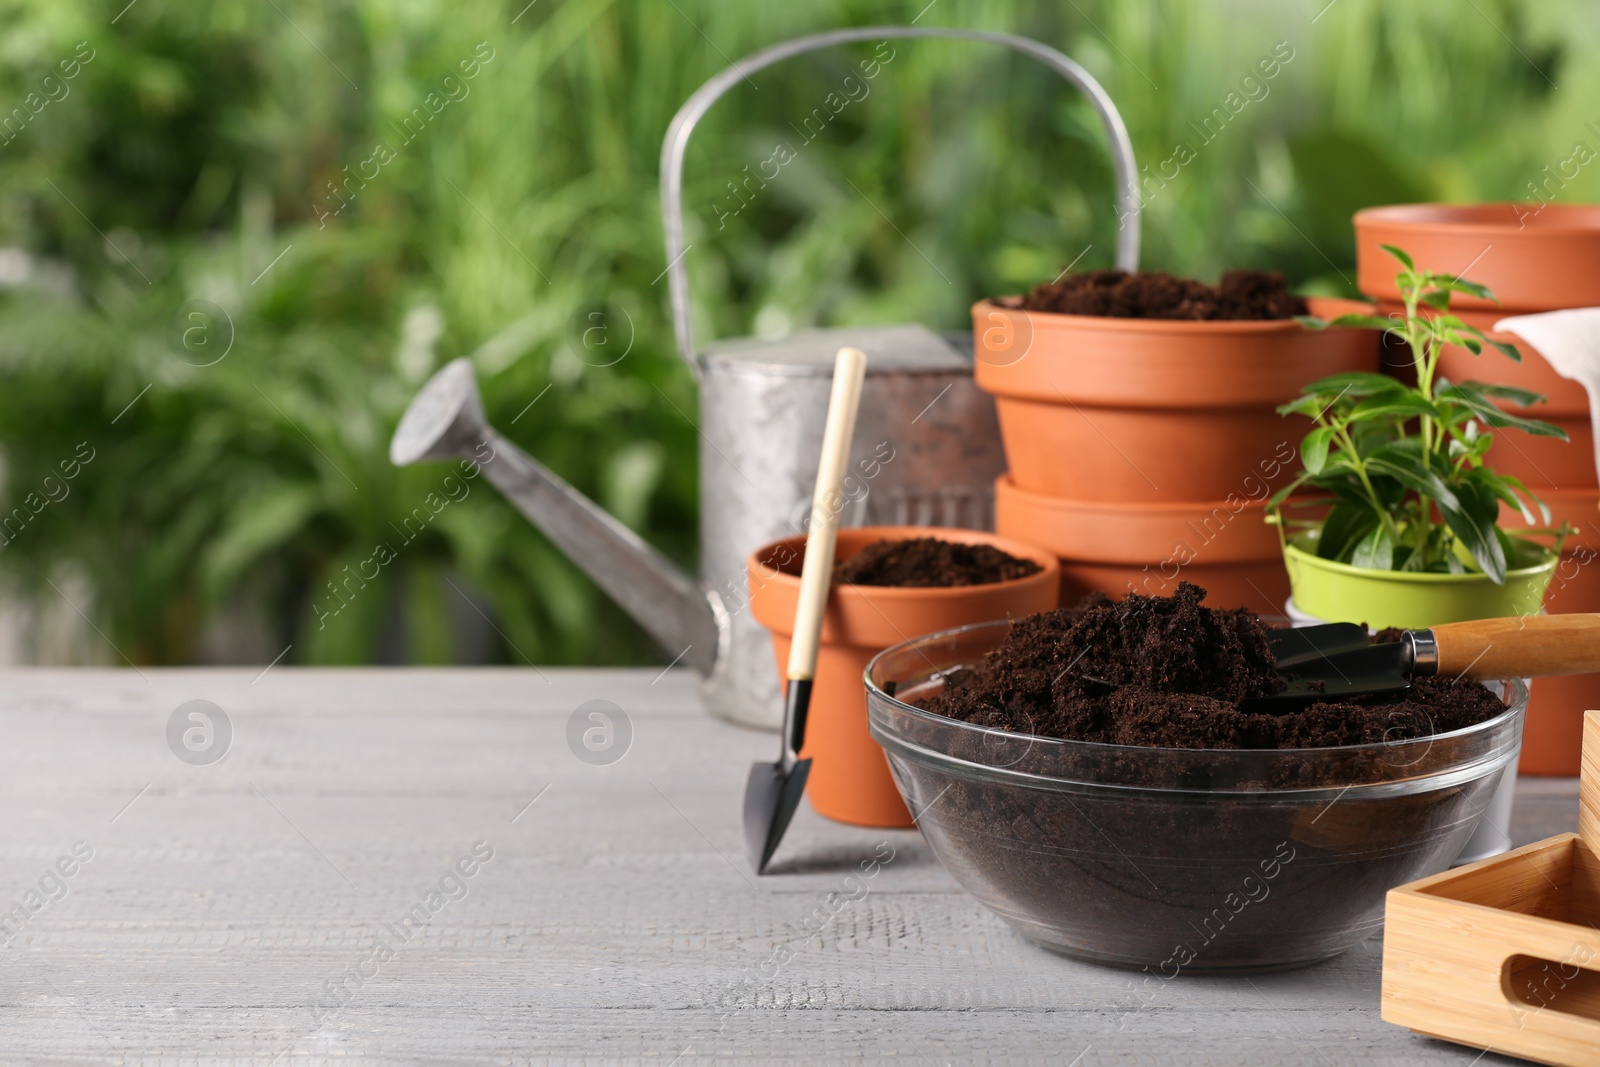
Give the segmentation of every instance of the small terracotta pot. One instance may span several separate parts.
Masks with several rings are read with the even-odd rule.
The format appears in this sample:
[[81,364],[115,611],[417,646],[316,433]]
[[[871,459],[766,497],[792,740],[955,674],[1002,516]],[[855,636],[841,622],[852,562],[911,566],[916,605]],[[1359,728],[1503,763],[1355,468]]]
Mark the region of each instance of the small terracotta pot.
[[[1021,311],[984,300],[973,307],[976,382],[994,396],[1011,476],[1021,489],[1078,500],[1145,502],[1220,500],[1253,477],[1275,485],[1293,476],[1295,447],[1311,426],[1308,418],[1278,416],[1275,407],[1296,397],[1304,384],[1336,372],[1377,369],[1379,333],[1365,330],[1312,331],[1292,321],[1227,322],[1126,319]],[[1327,316],[1368,309],[1356,302],[1314,300],[1311,312]]]
[[1061,559],[1061,603],[1070,606],[1094,590],[1117,598],[1132,592],[1147,595],[1169,595],[1185,580],[1207,589],[1206,606],[1221,608],[1245,607],[1262,614],[1277,615],[1289,589],[1276,530],[1263,522],[1266,493],[1260,482],[1253,497],[1241,491],[1219,502],[1117,503],[1072,500],[1030,492],[1018,487],[1008,475],[996,482],[995,514],[997,531],[1054,552]]
[[[1528,435],[1515,430],[1499,430],[1488,460],[1496,470],[1519,477],[1535,492],[1553,488],[1588,488],[1600,486],[1595,463],[1594,436],[1587,393],[1582,384],[1560,376],[1536,350],[1515,335],[1493,331],[1492,326],[1509,313],[1501,311],[1451,311],[1468,324],[1482,330],[1494,340],[1516,345],[1523,359],[1516,363],[1491,348],[1476,356],[1462,346],[1446,345],[1441,351],[1438,373],[1452,381],[1475,380],[1515,386],[1546,395],[1548,402],[1523,409],[1504,401],[1497,404],[1506,411],[1554,423],[1568,433],[1568,440]],[[1378,313],[1386,315],[1403,312],[1403,304],[1379,300]]]
[[1600,205],[1562,204],[1516,204],[1506,202],[1468,205],[1413,204],[1368,208],[1354,214],[1359,289],[1377,300],[1400,300],[1395,278],[1401,265],[1379,247],[1385,243],[1406,250],[1419,269],[1460,275],[1490,288],[1501,304],[1452,293],[1452,309],[1477,309],[1512,314],[1508,309],[1528,312],[1600,305]]
[[[875,541],[922,537],[990,546],[1039,564],[1042,570],[1024,578],[978,586],[925,588],[833,585],[829,592],[802,756],[813,760],[806,791],[814,810],[830,819],[855,825],[909,829],[914,823],[893,780],[882,748],[869,736],[863,675],[868,661],[885,648],[931,632],[982,622],[1014,618],[1056,608],[1060,575],[1056,559],[1041,548],[992,534],[964,529],[884,526],[840,529],[835,559],[843,561]],[[785,675],[806,539],[798,536],[765,545],[747,559],[752,615],[771,632],[780,680]]]
[[[1600,709],[1600,673],[1534,679],[1532,684],[1519,769],[1523,774],[1572,777],[1579,775],[1583,715],[1586,710]],[[1567,522],[1577,528],[1578,533],[1564,544],[1562,555],[1544,599],[1545,611],[1552,613],[1600,612],[1600,490],[1548,490],[1538,494],[1552,511],[1552,526]],[[1517,511],[1502,506],[1501,525],[1508,530],[1524,527],[1525,522]]]

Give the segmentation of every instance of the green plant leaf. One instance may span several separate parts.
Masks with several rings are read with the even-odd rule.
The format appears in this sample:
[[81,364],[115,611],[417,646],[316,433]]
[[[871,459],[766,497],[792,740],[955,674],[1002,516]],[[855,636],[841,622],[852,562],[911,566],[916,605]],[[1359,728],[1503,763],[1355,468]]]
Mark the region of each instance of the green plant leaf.
[[1473,475],[1459,477],[1454,487],[1463,510],[1474,518],[1491,526],[1497,525],[1500,513],[1500,502],[1495,487],[1488,482],[1496,476],[1492,470],[1479,469]]
[[1547,397],[1543,394],[1513,386],[1469,381],[1461,384],[1484,396],[1506,399],[1521,407],[1527,407],[1537,403],[1546,402]]
[[1334,433],[1334,427],[1328,426],[1314,428],[1303,440],[1301,446],[1301,457],[1304,468],[1311,475],[1321,474],[1327,460],[1329,445]]
[[1473,336],[1497,349],[1514,362],[1521,362],[1521,353],[1515,344],[1499,341],[1491,338],[1478,328],[1462,324],[1458,329]]
[[[1492,476],[1496,484],[1505,486],[1531,501],[1537,510],[1539,523],[1547,525],[1551,522],[1551,513],[1549,507],[1534,493],[1526,485],[1519,477],[1495,471],[1485,471]],[[1518,502],[1516,505],[1530,524],[1534,520]]]
[[1358,397],[1393,388],[1397,381],[1390,376],[1373,372],[1344,372],[1316,380],[1302,388],[1306,395],[1346,395]]
[[1380,525],[1380,520],[1370,505],[1342,501],[1330,509],[1322,527],[1317,546],[1318,557],[1336,560],[1347,559],[1353,546],[1371,530]]
[[1462,292],[1479,299],[1498,302],[1491,290],[1487,287],[1460,277],[1446,274],[1432,275],[1434,283],[1447,290]]
[[1369,472],[1390,477],[1405,487],[1433,500],[1442,509],[1460,510],[1461,506],[1456,494],[1439,477],[1435,472],[1425,466],[1418,457],[1396,449],[1391,449],[1367,458],[1366,463]]
[[1464,478],[1475,482],[1494,494],[1496,498],[1514,507],[1530,525],[1536,522],[1534,514],[1514,489],[1521,484],[1490,469],[1480,467],[1464,472]]
[[1421,294],[1420,303],[1440,311],[1444,311],[1449,307],[1450,299],[1449,290],[1437,289]]
[[1299,397],[1293,401],[1279,406],[1275,409],[1278,414],[1283,415],[1302,414],[1314,418],[1330,405],[1331,399],[1323,396],[1307,395]]
[[1392,569],[1394,545],[1387,529],[1380,525],[1372,529],[1355,544],[1350,557],[1351,565],[1367,569],[1388,570]]
[[1460,383],[1447,386],[1436,394],[1437,398],[1454,400],[1471,409],[1474,415],[1490,426],[1519,429],[1534,436],[1552,437],[1562,440],[1569,439],[1566,431],[1550,423],[1515,415],[1505,411],[1494,404],[1477,389],[1473,383]]
[[1380,247],[1392,257],[1400,262],[1410,271],[1415,271],[1415,265],[1410,255],[1402,249],[1396,246],[1383,243]]
[[1489,517],[1483,516],[1476,507],[1471,510],[1438,502],[1441,513],[1450,529],[1484,574],[1497,584],[1503,584],[1507,567],[1505,553],[1496,532],[1497,506],[1493,506]]
[[1439,409],[1418,392],[1396,385],[1389,390],[1371,395],[1354,406],[1348,416],[1352,422],[1380,417],[1398,416],[1411,417],[1415,416],[1440,417]]
[[1268,500],[1264,510],[1270,512],[1277,511],[1292,494],[1312,481],[1312,476],[1308,473],[1302,471],[1297,477],[1274,493]]
[[1355,422],[1348,423],[1348,431],[1353,440],[1357,456],[1363,458],[1384,447],[1400,443],[1403,439],[1396,420],[1373,418]]
[[1484,338],[1488,343],[1513,361],[1520,363],[1522,358],[1520,351],[1515,345],[1495,340],[1488,338]]
[[1398,316],[1392,317],[1354,313],[1348,313],[1337,317],[1318,329],[1328,326],[1343,328],[1361,328],[1391,331],[1398,331],[1404,323]]

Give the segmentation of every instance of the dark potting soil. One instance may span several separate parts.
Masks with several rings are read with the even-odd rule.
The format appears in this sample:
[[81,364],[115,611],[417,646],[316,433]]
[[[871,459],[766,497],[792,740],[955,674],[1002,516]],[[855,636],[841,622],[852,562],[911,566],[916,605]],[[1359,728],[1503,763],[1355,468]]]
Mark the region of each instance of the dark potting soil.
[[1308,313],[1305,299],[1288,292],[1281,273],[1239,270],[1226,272],[1216,286],[1160,272],[1130,274],[1119,270],[1101,270],[1069,275],[1056,282],[1039,284],[1018,305],[1025,310],[1089,316],[1180,320],[1245,321],[1288,319]]
[[1506,706],[1480,684],[1435,678],[1418,679],[1404,699],[1322,703],[1283,713],[1239,710],[1240,700],[1280,691],[1285,685],[1268,646],[1266,626],[1252,613],[1203,607],[1204,591],[1185,581],[1172,598],[1132,595],[1116,603],[1100,595],[1075,608],[1019,619],[1001,646],[974,668],[947,676],[945,688],[926,702],[927,709],[983,727],[1079,741],[1172,748],[1243,749],[1294,749],[1403,741],[1471,726],[1501,713]]
[[[1021,783],[950,774],[927,778],[929,796],[911,798],[936,812],[922,827],[943,862],[982,898],[1031,937],[1076,955],[1145,968],[1144,986],[1129,1010],[1158,995],[1162,981],[1181,974],[1270,969],[1332,956],[1381,928],[1384,891],[1445,867],[1464,843],[1469,820],[1487,804],[1493,779],[1411,790],[1347,791],[1352,784],[1404,781],[1449,759],[1454,742],[1437,742],[1422,756],[1380,744],[1452,731],[1499,715],[1505,706],[1482,685],[1427,678],[1401,700],[1321,704],[1282,715],[1242,712],[1238,701],[1283,687],[1259,618],[1246,612],[1206,609],[1203,590],[1184,582],[1173,597],[1090,598],[1078,607],[1019,619],[1001,646],[972,668],[947,675],[942,691],[916,702],[930,711],[1003,731],[1129,746],[1283,750],[1264,761],[1259,784],[1180,752],[1146,756],[1126,747],[1083,754],[1086,780],[1113,780],[1134,788],[1028,788]],[[1028,771],[1028,757],[1058,758],[1020,741],[993,745],[993,733],[954,742],[971,748],[951,756]],[[1361,743],[1375,746],[1344,754],[1295,750]],[[994,757],[1020,745],[1017,765]],[[1316,789],[1262,796],[1261,789]]]
[[880,540],[866,546],[847,559],[835,563],[833,581],[845,584],[906,587],[959,587],[1009,581],[1036,573],[1042,569],[1037,562],[1015,557],[990,545],[951,542],[929,537],[896,540]]

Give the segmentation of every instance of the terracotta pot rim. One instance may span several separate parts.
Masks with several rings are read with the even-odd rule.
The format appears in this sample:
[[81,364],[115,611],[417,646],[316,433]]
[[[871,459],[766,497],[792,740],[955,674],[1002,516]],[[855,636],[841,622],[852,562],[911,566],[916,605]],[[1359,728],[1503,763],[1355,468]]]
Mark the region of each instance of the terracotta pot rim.
[[1039,542],[1062,558],[1064,569],[1073,564],[1157,567],[1174,562],[1181,566],[1270,562],[1281,567],[1281,544],[1277,531],[1265,523],[1264,501],[1249,500],[1241,493],[1234,504],[1224,500],[1183,503],[1175,507],[1169,502],[1104,503],[1047,496],[1014,489],[1003,476],[996,483],[996,521],[1005,532]]
[[[1547,203],[1542,205],[1510,200],[1464,204],[1418,203],[1361,208],[1352,216],[1355,225],[1370,224],[1417,234],[1446,234],[1514,237],[1518,240],[1563,239],[1585,236],[1600,238],[1600,205]],[[1534,212],[1520,217],[1516,210],[1520,204]]]
[[[1116,333],[1136,333],[1175,334],[1198,333],[1215,337],[1233,334],[1259,335],[1263,334],[1309,332],[1308,328],[1293,319],[1259,320],[1180,320],[1079,315],[1029,310],[1004,306],[996,303],[997,298],[986,298],[974,304],[970,310],[974,313],[987,310],[1020,314],[1043,321],[1076,329]],[[1328,314],[1342,314],[1348,311],[1359,312],[1372,306],[1370,301],[1325,297],[1307,297],[1308,310],[1315,314],[1320,306]]]
[[[1072,514],[1095,514],[1112,516],[1135,515],[1142,517],[1181,516],[1193,513],[1210,514],[1215,508],[1227,506],[1227,498],[1177,501],[1101,501],[1070,498],[1024,489],[1016,485],[1010,473],[999,475],[996,481],[996,491],[1012,495],[1033,508]],[[1264,510],[1268,497],[1257,500],[1247,500],[1241,510]]]
[[[940,527],[868,526],[840,529],[840,536],[868,533],[886,540],[923,536],[991,545],[1013,556],[1037,563],[1042,569],[1024,577],[976,585],[921,587],[854,585],[830,583],[829,595],[846,603],[878,601],[892,603],[930,599],[948,599],[991,595],[994,591],[1059,581],[1059,560],[1055,555],[1031,543],[985,531]],[[797,589],[801,577],[766,567],[762,560],[772,551],[787,543],[803,549],[805,534],[770,541],[747,556],[746,572],[760,568],[764,581]]]

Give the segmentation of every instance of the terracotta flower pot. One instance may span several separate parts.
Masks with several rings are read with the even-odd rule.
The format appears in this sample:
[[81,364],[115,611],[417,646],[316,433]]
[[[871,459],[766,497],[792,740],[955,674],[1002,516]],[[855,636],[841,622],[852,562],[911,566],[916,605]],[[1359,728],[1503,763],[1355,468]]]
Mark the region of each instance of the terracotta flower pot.
[[1170,595],[1184,579],[1207,589],[1206,605],[1219,608],[1245,607],[1263,614],[1277,615],[1289,589],[1276,531],[1264,523],[1264,487],[1251,496],[1241,492],[1217,502],[1109,503],[1065,499],[1021,490],[1008,475],[996,482],[996,527],[1001,534],[1045,548],[1061,559],[1061,603],[1069,607],[1094,590],[1117,598],[1132,592],[1147,595]]
[[1452,294],[1452,309],[1539,311],[1600,305],[1600,205],[1495,203],[1466,205],[1412,204],[1363,209],[1354,215],[1359,290],[1375,299],[1400,300],[1395,278],[1400,265],[1379,246],[1387,244],[1406,250],[1420,269],[1461,275],[1488,287],[1500,301],[1500,306],[1459,293]]
[[[1551,422],[1565,430],[1570,440],[1532,436],[1513,430],[1498,431],[1489,459],[1496,470],[1519,477],[1535,492],[1551,489],[1600,487],[1595,464],[1594,437],[1587,393],[1582,384],[1560,376],[1536,350],[1512,334],[1494,332],[1491,327],[1509,313],[1497,310],[1455,312],[1468,324],[1481,329],[1493,339],[1516,345],[1523,356],[1519,364],[1490,349],[1476,356],[1461,346],[1445,345],[1440,352],[1439,374],[1452,381],[1476,380],[1516,386],[1544,394],[1548,402],[1523,409],[1502,400],[1498,405],[1510,412]],[[1386,315],[1403,311],[1401,303],[1379,300],[1378,313]]]
[[[1024,578],[978,586],[927,588],[834,585],[829,593],[802,757],[813,760],[806,793],[817,813],[844,823],[885,828],[907,828],[915,825],[894,783],[883,750],[868,734],[864,674],[868,661],[884,648],[934,631],[1055,609],[1058,601],[1059,575],[1057,561],[1045,550],[1014,540],[972,530],[919,527],[867,527],[840,529],[835,559],[845,560],[875,541],[929,536],[952,542],[991,545],[1013,556],[1036,561],[1042,570]],[[787,663],[805,541],[802,535],[765,545],[748,558],[747,567],[753,616],[771,632],[780,679]]]
[[[1573,777],[1579,775],[1583,712],[1600,708],[1600,673],[1535,679],[1532,685],[1519,770],[1524,774]],[[1553,526],[1568,522],[1578,530],[1564,545],[1562,555],[1544,599],[1544,609],[1552,613],[1600,612],[1600,490],[1551,490],[1538,494],[1551,509]],[[1525,522],[1517,511],[1502,507],[1501,525],[1508,530],[1522,527]]]
[[[1294,450],[1311,421],[1280,417],[1273,408],[1297,396],[1303,384],[1336,372],[1377,369],[1378,333],[1364,330],[1312,331],[1292,321],[1228,322],[1125,319],[1021,311],[984,300],[973,307],[976,382],[994,396],[1010,473],[1019,489],[1079,500],[1138,502],[1221,500],[1255,478],[1274,484],[1292,478]],[[1330,316],[1367,308],[1350,301],[1312,301],[1313,313]]]

